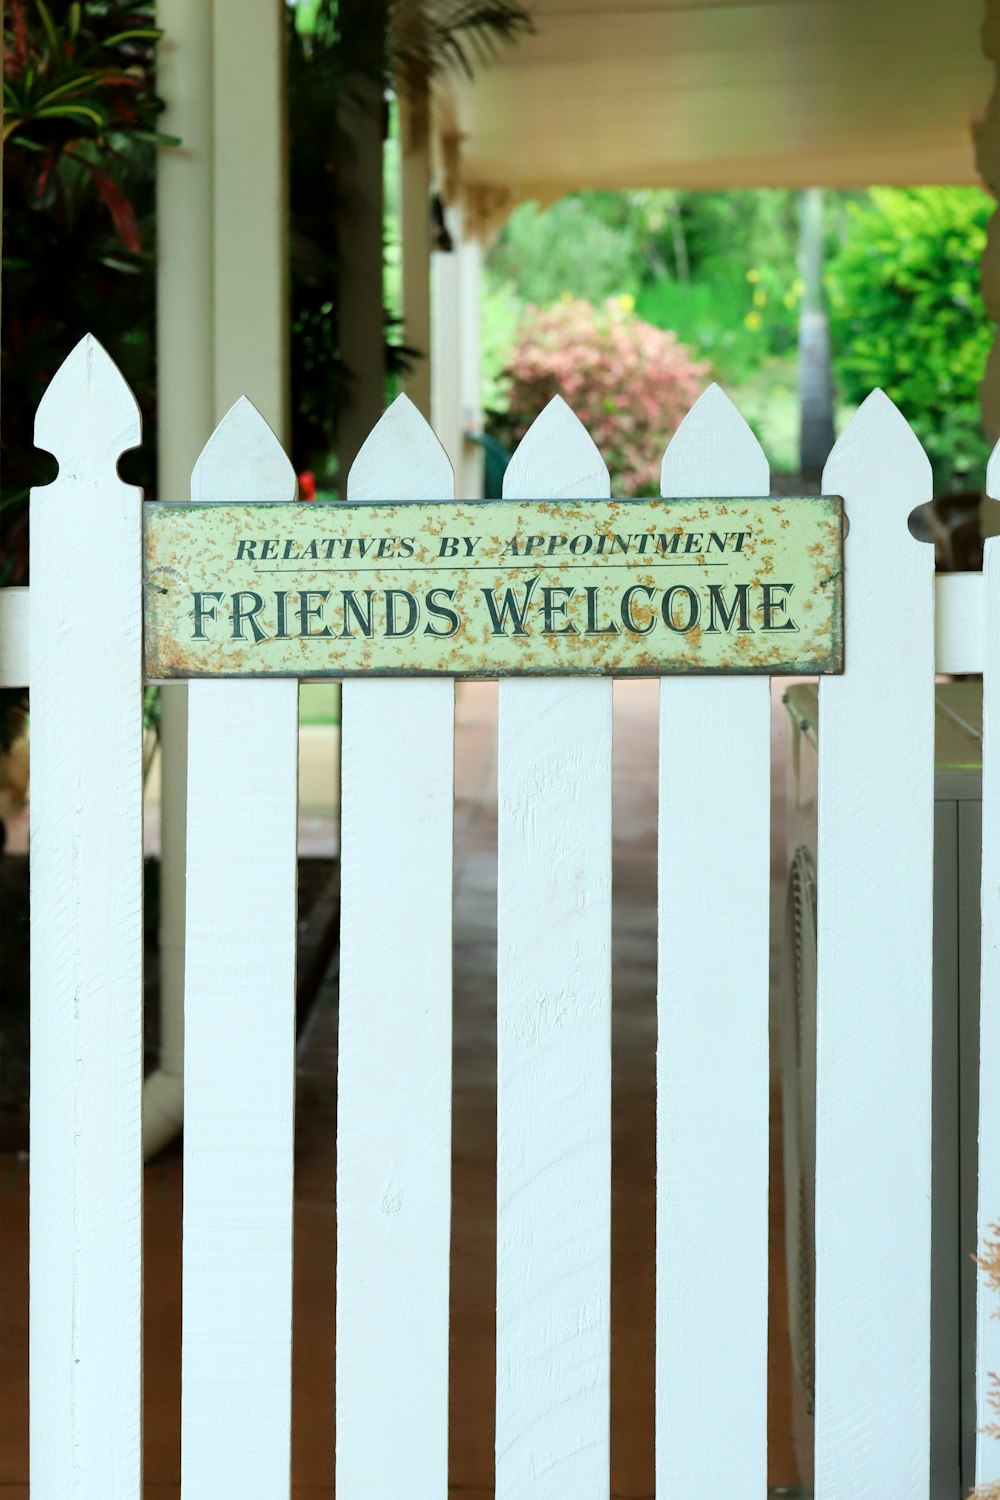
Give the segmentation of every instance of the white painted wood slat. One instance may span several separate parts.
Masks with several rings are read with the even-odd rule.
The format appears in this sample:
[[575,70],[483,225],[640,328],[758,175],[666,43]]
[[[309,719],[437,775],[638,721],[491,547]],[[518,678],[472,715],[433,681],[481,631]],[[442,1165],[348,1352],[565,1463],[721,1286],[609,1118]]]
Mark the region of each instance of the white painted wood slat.
[[[768,1095],[768,931],[770,724],[769,678],[667,677],[660,683],[659,932],[657,1103],[656,1473],[661,1500],[686,1500],[695,1493],[758,1500],[766,1490]],[[712,386],[700,398],[665,451],[661,486],[664,496],[767,496],[768,462],[750,429],[718,387]]]
[[[451,984],[454,685],[450,679],[384,681],[358,678],[343,683],[341,968],[338,1085],[336,1397],[336,1491],[338,1500],[444,1500],[447,1495],[448,1348],[451,1146]],[[374,428],[350,470],[347,495],[352,502],[452,498],[454,480],[448,459],[428,425],[407,398],[401,395]]]
[[30,607],[29,589],[25,587],[9,587],[0,589],[0,687],[22,687],[28,685],[30,673],[29,625]]
[[[181,1479],[183,1500],[282,1500],[290,1485],[291,1331],[295,992],[298,684],[294,680],[244,681],[196,681],[189,684],[186,942],[182,1429]],[[242,398],[224,418],[202,452],[192,476],[191,495],[197,501],[294,500],[296,477],[275,436],[248,400]]]
[[[611,1011],[611,681],[607,680],[502,680],[500,686],[498,762],[498,1067],[496,1500],[606,1500],[609,1490]],[[504,480],[505,498],[603,498],[611,494],[607,468],[583,426],[559,397],[535,421],[513,457]]]
[[117,458],[141,440],[140,416],[130,390],[100,344],[88,336],[69,354],[37,410],[36,443],[57,457],[60,475],[31,495],[31,913],[30,1454],[32,1495],[52,1500],[139,1500],[141,1485],[142,686],[141,491],[117,478]]
[[[1000,537],[986,540],[984,562],[985,620],[983,724],[981,943],[978,1204],[977,1243],[981,1254],[986,1243],[1000,1241],[1000,1049]],[[995,1381],[1000,1372],[1000,1320],[997,1316],[997,1294],[981,1274],[977,1284],[976,1349],[976,1416],[977,1430],[975,1476],[977,1485],[1000,1484],[1000,1435],[983,1430],[997,1423],[998,1415],[989,1398],[1000,1390]],[[993,451],[987,469],[987,495],[1000,499],[1000,444]]]
[[984,652],[984,578],[981,572],[936,574],[935,579],[935,669],[939,674],[975,674],[983,672]]
[[845,562],[845,675],[821,679],[819,737],[816,1277],[816,1500],[892,1495],[895,1500],[926,1500],[929,1490],[932,876],[934,733],[934,551],[908,534],[907,515],[931,496],[930,466],[913,433],[883,392],[868,397],[836,445],[824,472],[824,491],[843,495],[850,523]]

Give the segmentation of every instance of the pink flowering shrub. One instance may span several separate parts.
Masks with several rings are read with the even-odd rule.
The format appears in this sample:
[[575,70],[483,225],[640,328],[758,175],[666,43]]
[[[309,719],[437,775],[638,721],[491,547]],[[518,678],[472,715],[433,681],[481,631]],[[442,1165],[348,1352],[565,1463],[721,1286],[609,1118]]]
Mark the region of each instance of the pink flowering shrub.
[[586,301],[564,299],[547,310],[528,307],[504,372],[509,396],[505,437],[517,441],[554,394],[561,394],[584,424],[609,466],[614,494],[658,494],[662,449],[702,390],[708,366],[697,362],[671,332],[660,330],[634,316],[629,298],[613,298],[598,308]]

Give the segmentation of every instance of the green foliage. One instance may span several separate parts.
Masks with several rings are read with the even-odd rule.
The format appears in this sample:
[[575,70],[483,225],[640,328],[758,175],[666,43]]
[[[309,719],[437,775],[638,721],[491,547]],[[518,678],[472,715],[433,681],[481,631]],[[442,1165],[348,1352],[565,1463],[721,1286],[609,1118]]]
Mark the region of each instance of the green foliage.
[[[385,21],[385,50],[396,74],[405,78],[425,78],[454,69],[471,78],[477,68],[493,62],[502,45],[511,44],[534,29],[529,11],[516,0],[381,0],[381,4],[371,5],[373,56],[384,51],[380,29]],[[340,0],[287,0],[297,34],[323,45],[334,45],[341,37],[339,22]]]
[[[154,49],[160,34],[152,23],[152,6],[95,0],[85,5],[62,0],[8,0],[4,7],[3,410],[0,530],[0,584],[24,581],[27,565],[25,494],[40,468],[32,434],[35,407],[56,369],[83,333],[94,331],[134,387],[148,423],[154,409],[152,329],[155,309],[152,240],[154,151],[166,139],[155,128],[162,105],[154,90]],[[148,444],[131,472],[148,483],[152,458]]]
[[931,458],[938,493],[957,492],[978,484],[988,452],[980,427],[979,388],[994,330],[987,318],[978,287],[979,268],[994,201],[976,187],[923,187],[910,189],[873,189],[867,202],[849,205],[840,245],[827,265],[827,287],[835,354],[835,374],[842,399],[855,403],[878,385],[900,406]]
[[752,297],[744,273],[705,281],[678,282],[666,279],[648,284],[638,295],[636,313],[656,326],[673,330],[682,341],[698,351],[727,380],[743,380],[759,363],[767,348],[758,326],[747,325],[746,319],[753,312]]
[[480,317],[480,350],[482,366],[481,399],[485,413],[503,413],[507,402],[507,385],[504,370],[516,342],[518,327],[526,309],[511,284],[486,275],[483,283]]
[[388,0],[388,49],[396,74],[404,79],[425,78],[450,71],[458,72],[471,79],[476,71],[492,63],[503,46],[512,44],[535,29],[527,8],[516,0]]
[[641,270],[634,243],[627,227],[610,224],[595,212],[587,200],[590,195],[577,194],[561,200],[543,212],[535,203],[525,203],[515,211],[488,258],[492,277],[514,289],[521,303],[548,308],[563,295],[578,296],[596,304],[612,296],[638,292]]
[[[533,204],[521,205],[511,217],[487,259],[487,326],[497,328],[511,301],[547,307],[565,294],[599,304],[611,296],[632,296],[639,316],[659,328],[672,330],[729,385],[741,383],[770,359],[785,356],[795,348],[801,287],[796,262],[798,241],[797,194],[783,190],[696,193],[661,190],[583,192],[570,195],[544,211]],[[502,397],[500,373],[507,352],[488,335],[484,342],[484,402],[491,411]]]

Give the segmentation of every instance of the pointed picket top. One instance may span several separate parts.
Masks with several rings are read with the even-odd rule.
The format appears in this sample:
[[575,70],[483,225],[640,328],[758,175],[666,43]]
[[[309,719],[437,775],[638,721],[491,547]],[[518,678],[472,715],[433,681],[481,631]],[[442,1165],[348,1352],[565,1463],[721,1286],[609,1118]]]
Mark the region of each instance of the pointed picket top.
[[114,361],[95,337],[89,333],[76,344],[52,379],[37,409],[34,432],[36,446],[54,455],[60,466],[60,479],[105,479],[107,470],[117,473],[117,463],[122,454],[140,444],[142,439],[141,417],[135,397]]
[[735,475],[739,475],[738,494],[748,496],[767,496],[770,484],[769,465],[762,448],[747,422],[718,384],[711,383],[686,415],[666,448],[661,467],[661,494],[668,495],[713,496],[734,494]]
[[888,526],[888,536],[894,535],[900,522],[905,526],[913,510],[933,498],[932,472],[929,460],[908,422],[885,392],[877,388],[869,394],[835,444],[823,470],[822,487],[825,494],[842,495],[853,527],[864,525],[868,534]]
[[509,463],[503,481],[503,498],[609,498],[611,493],[609,473],[605,462],[586,428],[563,398],[556,394],[527,430]]
[[[294,469],[272,429],[250,400],[242,395],[223,417],[206,443],[194,467],[191,480],[191,500],[203,502],[293,501],[297,493],[297,481]],[[181,496],[164,496],[169,500],[180,500]]]
[[404,394],[400,394],[372,429],[356,456],[347,478],[347,499],[353,501],[430,500],[451,498],[454,494],[454,473],[448,456],[432,428],[411,400]]
[[1000,441],[998,441],[991,452],[987,463],[986,474],[986,495],[992,499],[1000,499]]

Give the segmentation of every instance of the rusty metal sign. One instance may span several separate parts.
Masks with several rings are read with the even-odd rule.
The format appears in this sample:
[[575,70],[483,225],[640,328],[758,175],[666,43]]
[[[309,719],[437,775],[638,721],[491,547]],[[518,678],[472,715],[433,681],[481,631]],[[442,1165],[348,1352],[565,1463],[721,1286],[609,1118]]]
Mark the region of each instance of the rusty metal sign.
[[842,504],[839,498],[436,502],[361,504],[146,504],[145,509],[145,652],[149,680],[252,675],[287,677],[424,674],[486,677],[513,674],[829,673],[843,671]]

